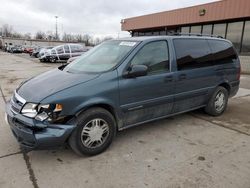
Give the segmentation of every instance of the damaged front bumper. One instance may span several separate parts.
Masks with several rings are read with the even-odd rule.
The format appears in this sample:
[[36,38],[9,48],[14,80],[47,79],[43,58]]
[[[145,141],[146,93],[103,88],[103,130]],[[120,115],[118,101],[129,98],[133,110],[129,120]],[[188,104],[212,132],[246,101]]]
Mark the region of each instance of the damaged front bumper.
[[42,149],[47,149],[57,147],[63,145],[67,140],[70,135],[76,126],[74,123],[74,119],[70,124],[52,124],[41,122],[31,118],[26,117],[18,113],[13,112],[11,109],[11,104],[8,102],[6,105],[6,120],[7,122],[10,126],[12,132],[23,149],[27,150]]

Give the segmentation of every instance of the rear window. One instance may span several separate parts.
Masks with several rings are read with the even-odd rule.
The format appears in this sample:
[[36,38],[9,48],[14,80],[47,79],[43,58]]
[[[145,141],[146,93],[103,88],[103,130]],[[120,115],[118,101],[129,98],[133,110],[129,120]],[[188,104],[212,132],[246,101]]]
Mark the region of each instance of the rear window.
[[237,59],[237,55],[233,47],[229,42],[220,40],[208,40],[208,42],[213,54],[214,63],[217,64],[221,64],[232,63],[234,59]]
[[173,41],[176,53],[177,63],[178,70],[184,70],[198,68],[204,67],[211,66],[213,65],[213,61],[211,51],[209,47],[208,42],[204,39],[174,39]]
[[85,52],[84,51],[84,50],[83,46],[79,45],[70,45],[71,51],[73,53]]

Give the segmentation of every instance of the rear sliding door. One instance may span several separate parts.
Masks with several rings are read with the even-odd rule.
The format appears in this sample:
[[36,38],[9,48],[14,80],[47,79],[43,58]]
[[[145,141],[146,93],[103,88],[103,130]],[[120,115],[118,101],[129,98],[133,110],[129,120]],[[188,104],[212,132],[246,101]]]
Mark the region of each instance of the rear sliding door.
[[176,78],[175,99],[173,111],[175,113],[186,111],[199,107],[203,106],[207,102],[209,90],[214,87],[216,79],[213,67],[213,60],[211,51],[207,40],[203,39],[189,38],[182,38],[178,39],[174,39],[173,42],[176,54],[177,70]]

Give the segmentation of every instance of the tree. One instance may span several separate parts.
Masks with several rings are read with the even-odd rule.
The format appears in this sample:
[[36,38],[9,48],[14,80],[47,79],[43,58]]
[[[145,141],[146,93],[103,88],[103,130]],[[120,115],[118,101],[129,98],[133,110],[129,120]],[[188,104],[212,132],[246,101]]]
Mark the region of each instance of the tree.
[[87,47],[88,46],[90,45],[90,42],[92,38],[89,34],[85,34],[83,37],[83,41]]
[[77,42],[83,42],[83,36],[80,34],[79,34],[75,35],[74,39],[75,38]]
[[96,37],[93,42],[94,45],[97,45],[101,43],[101,39],[98,37]]
[[23,38],[23,35],[19,33],[15,32],[13,34],[12,32],[12,37],[15,38]]
[[31,39],[31,33],[25,33],[23,37],[26,39]]
[[40,31],[38,31],[35,35],[35,39],[46,39],[46,34],[44,32]]
[[71,42],[75,41],[75,36],[71,34],[64,33],[62,39],[62,40],[67,42]]
[[102,43],[104,41],[111,40],[114,38],[110,36],[107,36],[103,38]]
[[2,30],[3,36],[7,37],[11,37],[13,32],[13,27],[7,24],[5,24],[2,26]]

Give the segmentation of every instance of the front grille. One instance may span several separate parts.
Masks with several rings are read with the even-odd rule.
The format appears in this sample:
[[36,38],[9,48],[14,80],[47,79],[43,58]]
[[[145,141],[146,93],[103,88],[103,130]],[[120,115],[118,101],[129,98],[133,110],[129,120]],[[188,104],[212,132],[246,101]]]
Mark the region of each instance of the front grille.
[[11,110],[15,113],[20,113],[22,108],[24,104],[24,98],[23,100],[20,96],[16,96],[19,95],[15,92],[10,101],[11,106]]

